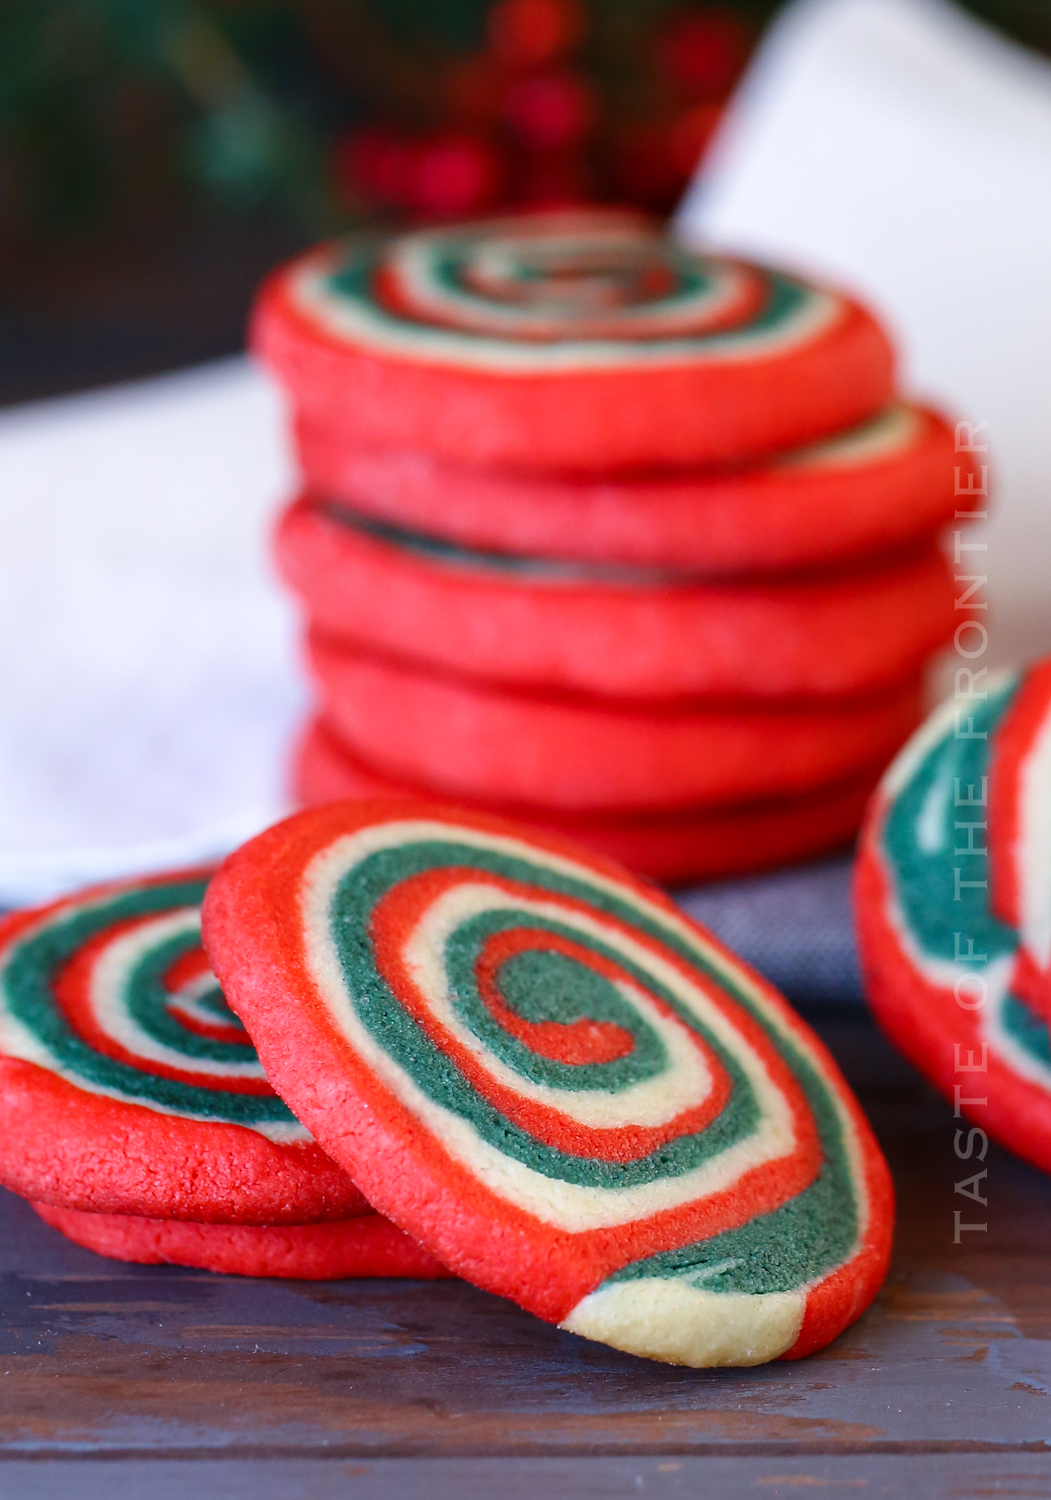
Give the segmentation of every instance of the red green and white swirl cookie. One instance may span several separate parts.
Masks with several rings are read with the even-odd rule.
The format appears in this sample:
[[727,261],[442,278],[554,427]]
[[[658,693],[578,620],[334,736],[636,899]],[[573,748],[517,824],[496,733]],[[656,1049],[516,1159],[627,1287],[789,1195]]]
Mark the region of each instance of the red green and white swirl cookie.
[[[537,827],[567,837],[625,865],[636,873],[667,884],[749,872],[808,858],[846,844],[855,836],[882,766],[874,766],[862,774],[808,794],[702,810],[678,810],[660,815],[574,817],[538,811],[529,821]],[[291,778],[293,797],[302,806],[315,806],[346,799],[381,798],[386,800],[427,797],[426,789],[398,782],[367,766],[343,747],[320,720],[309,725],[294,753]],[[500,807],[473,804],[476,810],[496,815],[506,810]]]
[[393,779],[429,788],[435,795],[520,809],[581,814],[660,811],[801,794],[859,774],[893,754],[922,717],[921,683],[913,676],[878,693],[816,703],[704,700],[658,704],[517,689],[432,672],[419,664],[334,644],[314,633],[307,643],[309,664],[318,686],[323,718],[353,754]]
[[885,335],[870,314],[848,298],[775,271],[685,250],[640,216],[615,211],[579,210],[445,227],[385,238],[365,235],[315,251],[276,273],[264,287],[254,314],[252,341],[306,415],[340,431],[346,443],[422,450],[459,463],[592,472],[653,465],[694,465],[740,460],[823,437],[875,414],[893,394],[893,356]]
[[837,437],[745,469],[588,476],[532,473],[522,469],[494,469],[441,460],[424,451],[384,450],[346,439],[339,422],[326,424],[299,412],[293,425],[300,466],[312,490],[393,525],[443,537],[467,547],[540,557],[657,567],[683,567],[714,574],[801,567],[889,551],[928,536],[952,518],[960,503],[954,485],[969,485],[976,455],[955,453],[954,430],[940,415],[928,409],[898,404]]
[[828,1342],[868,1306],[887,1268],[893,1217],[890,1177],[867,1124],[824,1047],[770,987],[654,889],[574,845],[495,819],[460,815],[420,803],[343,803],[297,815],[248,843],[222,866],[206,897],[203,931],[212,962],[276,1083],[334,1157],[353,1170],[379,1208],[458,1274],[573,1332],[651,1358],[691,1365],[748,1364],[811,1352]]
[[[991,870],[991,907],[997,917],[1018,932],[1022,947],[1037,974],[1051,976],[1051,659],[1035,664],[1024,674],[1010,711],[998,728],[992,765],[990,830]],[[1051,1020],[1051,986],[1049,982],[1045,1004]]]
[[43,908],[14,914],[0,922],[0,1183],[23,1196],[62,1208],[234,1224],[282,1224],[344,1218],[369,1208],[358,1188],[325,1154],[272,1089],[243,1025],[225,1003],[200,944],[200,903],[211,872],[197,870],[95,888]]
[[428,536],[401,531],[305,498],[284,513],[275,536],[278,565],[317,628],[339,639],[499,683],[642,700],[681,699],[705,694],[755,698],[822,697],[877,690],[919,670],[928,656],[951,637],[956,621],[952,573],[937,545],[833,574],[717,584],[682,573],[562,563],[468,551]]
[[174,1264],[229,1274],[311,1280],[374,1277],[449,1278],[451,1273],[391,1222],[375,1212],[363,1212],[347,1220],[301,1225],[267,1226],[216,1224],[77,1211],[43,1204],[32,1205],[43,1220],[79,1245],[111,1258],[146,1264]]
[[857,922],[867,990],[876,1018],[897,1046],[975,1125],[1046,1170],[1051,1170],[1051,978],[1048,905],[1051,875],[1051,659],[984,685],[988,696],[946,704],[923,726],[887,772],[863,834],[856,872]]

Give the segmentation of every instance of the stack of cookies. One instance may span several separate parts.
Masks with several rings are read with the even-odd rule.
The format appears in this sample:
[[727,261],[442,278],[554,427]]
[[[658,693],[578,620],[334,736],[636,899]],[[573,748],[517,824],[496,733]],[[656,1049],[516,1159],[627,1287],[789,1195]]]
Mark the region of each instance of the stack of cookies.
[[428,794],[565,832],[653,877],[670,881],[749,868],[815,852],[852,835],[878,773],[920,718],[922,668],[954,628],[952,581],[935,536],[954,508],[953,432],[937,414],[896,399],[892,350],[873,316],[844,296],[778,272],[687,252],[633,214],[594,210],[534,216],[326,246],[278,272],[263,290],[254,318],[254,344],[288,389],[305,488],[277,528],[278,564],[309,615],[307,655],[320,706],[296,753],[295,790],[307,804],[358,795]]
[[458,1275],[571,1332],[634,1354],[691,1366],[755,1363],[819,1350],[861,1313],[879,1289],[890,1254],[894,1203],[888,1170],[861,1111],[823,1045],[770,987],[650,884],[563,838],[438,804],[344,801],[298,813],[235,851],[205,887],[202,872],[98,889],[0,924],[0,1182],[33,1200],[42,1217],[78,1243],[118,1258],[280,1276]]

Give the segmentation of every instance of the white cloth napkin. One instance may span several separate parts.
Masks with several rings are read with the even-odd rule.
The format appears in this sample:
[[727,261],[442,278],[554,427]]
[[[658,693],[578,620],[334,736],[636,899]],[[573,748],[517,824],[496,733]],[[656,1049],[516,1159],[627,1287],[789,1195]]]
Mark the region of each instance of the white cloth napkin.
[[87,881],[199,861],[222,853],[278,816],[285,808],[284,759],[304,698],[295,661],[295,620],[274,579],[267,555],[268,520],[291,484],[278,398],[246,360],[235,360],[161,379],[0,413],[0,906],[40,900]]
[[1051,65],[1010,43],[943,0],[796,0],[773,26],[727,118],[713,157],[682,203],[677,222],[680,235],[818,272],[860,292],[887,318],[902,347],[906,384],[973,421],[987,420],[994,495],[987,554],[969,553],[969,573],[988,572],[992,641],[986,664],[1004,664],[1051,649],[1051,281]]

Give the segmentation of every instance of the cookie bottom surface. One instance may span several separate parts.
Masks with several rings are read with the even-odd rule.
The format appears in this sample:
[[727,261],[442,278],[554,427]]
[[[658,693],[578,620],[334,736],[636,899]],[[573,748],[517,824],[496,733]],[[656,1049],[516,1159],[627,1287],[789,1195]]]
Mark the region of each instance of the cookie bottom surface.
[[[717,876],[744,873],[814,856],[848,842],[855,835],[879,771],[875,767],[861,775],[805,796],[655,817],[579,819],[535,816],[531,821],[572,838],[655,880],[670,884]],[[293,796],[306,807],[351,798],[420,797],[421,789],[397,782],[368,766],[343,747],[321,720],[311,723],[296,748],[291,775]]]
[[255,1226],[213,1224],[75,1211],[33,1202],[33,1209],[44,1221],[80,1246],[114,1259],[145,1264],[171,1264],[246,1276],[313,1280],[374,1277],[449,1278],[453,1274],[387,1218],[371,1211],[343,1221],[305,1225]]

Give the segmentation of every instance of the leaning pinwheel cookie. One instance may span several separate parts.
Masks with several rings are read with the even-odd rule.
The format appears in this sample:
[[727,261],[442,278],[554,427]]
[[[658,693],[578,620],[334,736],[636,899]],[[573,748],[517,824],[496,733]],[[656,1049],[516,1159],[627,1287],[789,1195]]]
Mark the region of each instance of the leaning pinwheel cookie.
[[956,451],[954,426],[933,410],[896,402],[872,418],[822,442],[742,467],[707,469],[652,468],[614,475],[530,471],[523,468],[492,468],[439,459],[427,451],[384,450],[345,441],[343,418],[325,423],[302,411],[295,415],[294,436],[300,466],[315,492],[354,511],[405,530],[439,535],[464,547],[509,554],[655,567],[689,568],[709,576],[818,565],[845,558],[884,554],[930,536],[952,518],[962,492],[978,482],[976,454]]
[[971,699],[948,703],[920,729],[886,773],[863,834],[856,872],[857,925],[868,996],[878,1022],[901,1050],[974,1124],[1047,1171],[1051,1166],[1051,659],[979,687]]
[[200,870],[92,889],[42,909],[13,914],[0,923],[0,1183],[37,1203],[89,1213],[153,1216],[223,1224],[272,1225],[345,1218],[369,1209],[357,1187],[322,1151],[271,1087],[242,1024],[227,1008],[200,945],[200,904],[210,872]]
[[458,1274],[577,1334],[644,1356],[693,1366],[753,1364],[818,1350],[856,1318],[874,1297],[886,1270],[894,1215],[889,1174],[864,1118],[823,1046],[771,988],[656,891],[599,857],[504,821],[411,802],[344,802],[296,815],[245,845],[221,867],[205,898],[203,931],[210,960],[276,1086],[333,1158],[352,1171],[374,1204]]
[[425,451],[442,460],[516,468],[588,472],[734,461],[812,441],[872,417],[888,403],[893,389],[893,355],[872,315],[844,296],[775,271],[687,251],[642,216],[615,210],[576,210],[445,227],[390,237],[362,236],[310,253],[275,274],[263,289],[253,317],[252,344],[286,384],[304,421],[338,434],[341,447]]

